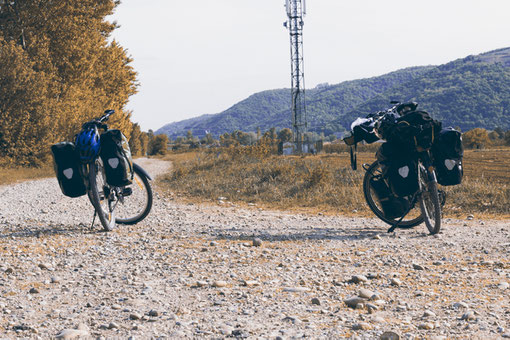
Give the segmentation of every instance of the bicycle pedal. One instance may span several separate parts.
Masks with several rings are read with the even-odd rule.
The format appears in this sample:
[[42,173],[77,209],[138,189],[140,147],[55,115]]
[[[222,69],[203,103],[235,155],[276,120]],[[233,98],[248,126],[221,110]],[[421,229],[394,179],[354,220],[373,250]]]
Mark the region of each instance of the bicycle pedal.
[[124,187],[126,188],[123,188],[122,192],[122,196],[127,196],[131,195],[133,191],[132,192],[132,188],[128,187]]

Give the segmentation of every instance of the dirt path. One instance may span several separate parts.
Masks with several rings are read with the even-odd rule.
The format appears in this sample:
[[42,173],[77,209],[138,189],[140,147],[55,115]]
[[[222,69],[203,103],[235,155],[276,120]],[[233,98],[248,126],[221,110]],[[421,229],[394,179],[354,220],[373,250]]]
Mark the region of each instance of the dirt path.
[[[433,237],[427,236],[423,225],[411,230],[400,230],[392,234],[385,233],[387,226],[375,219],[317,216],[238,208],[234,206],[203,206],[180,203],[164,197],[157,189],[154,207],[148,218],[136,226],[123,227],[105,234],[98,225],[90,229],[93,212],[87,198],[69,199],[60,194],[55,178],[0,187],[0,339],[21,337],[47,339],[60,335],[64,338],[206,338],[332,338],[379,339],[384,332],[394,331],[403,339],[497,339],[510,336],[510,221],[483,221],[476,218],[461,220],[445,220],[442,234]],[[166,172],[170,164],[157,160],[142,160],[137,161],[153,175]]]

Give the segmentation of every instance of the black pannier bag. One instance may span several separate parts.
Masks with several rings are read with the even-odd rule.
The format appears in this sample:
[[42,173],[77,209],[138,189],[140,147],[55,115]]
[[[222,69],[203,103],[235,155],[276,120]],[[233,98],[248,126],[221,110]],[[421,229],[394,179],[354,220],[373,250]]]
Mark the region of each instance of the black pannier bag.
[[388,180],[391,190],[396,196],[401,197],[412,195],[419,189],[418,184],[417,163],[412,159],[396,159],[390,161],[386,170],[385,176]]
[[434,143],[432,150],[432,154],[434,159],[433,163],[435,167],[438,183],[444,186],[448,186],[457,185],[461,183],[463,175],[463,167],[462,162],[463,154],[463,150],[461,133],[450,127],[442,130]]
[[100,136],[100,146],[101,144],[100,156],[102,160],[106,175],[106,180],[109,185],[120,187],[128,185],[132,183],[133,175],[133,168],[130,149],[127,138],[122,133],[120,130],[111,129],[107,131]]
[[396,119],[396,125],[389,130],[384,138],[390,143],[404,149],[414,149],[419,148],[424,149],[428,149],[432,146],[434,141],[441,131],[441,122],[432,119],[428,113],[424,111],[414,111]]
[[51,149],[54,161],[54,168],[62,193],[69,197],[78,197],[84,195],[86,192],[86,187],[80,172],[80,162],[73,142],[62,142],[53,145]]
[[377,159],[381,165],[382,171],[389,184],[391,190],[397,197],[404,197],[414,194],[418,189],[417,164],[414,158],[414,153],[409,149],[401,147],[392,143],[386,142],[381,145],[376,154]]
[[410,203],[406,198],[401,197],[397,197],[393,195],[390,189],[383,178],[370,178],[370,185],[374,191],[375,195],[378,200],[380,204],[385,217],[391,219],[400,218],[408,210]]

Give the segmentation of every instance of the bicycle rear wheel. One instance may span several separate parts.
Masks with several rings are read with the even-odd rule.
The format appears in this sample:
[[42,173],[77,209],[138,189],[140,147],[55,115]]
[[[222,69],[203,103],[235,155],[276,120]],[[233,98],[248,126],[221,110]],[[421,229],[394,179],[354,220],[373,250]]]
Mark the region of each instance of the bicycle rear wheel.
[[437,182],[434,180],[430,181],[426,170],[421,164],[419,170],[421,194],[419,198],[419,203],[425,223],[431,235],[437,234],[440,230],[441,224],[441,205],[438,191]]
[[138,165],[133,163],[134,175],[133,180],[131,185],[124,187],[119,195],[119,200],[116,209],[116,222],[120,224],[132,225],[137,223],[144,219],[149,213],[151,209],[153,201],[153,192],[149,180]]
[[[373,178],[380,178],[382,175],[382,170],[378,161],[376,161],[370,165],[366,171],[363,182],[363,190],[366,201],[369,207],[374,213],[376,216],[386,223],[393,226],[399,221],[397,219],[386,218],[381,206],[373,189],[369,182]],[[406,216],[399,224],[399,228],[411,228],[418,225],[423,222],[423,217],[419,208],[417,207],[413,207]]]
[[114,229],[115,225],[115,207],[116,203],[114,190],[106,183],[106,176],[103,165],[102,160],[98,157],[94,163],[90,164],[89,169],[89,190],[88,195],[96,211],[100,221],[105,231],[110,231]]

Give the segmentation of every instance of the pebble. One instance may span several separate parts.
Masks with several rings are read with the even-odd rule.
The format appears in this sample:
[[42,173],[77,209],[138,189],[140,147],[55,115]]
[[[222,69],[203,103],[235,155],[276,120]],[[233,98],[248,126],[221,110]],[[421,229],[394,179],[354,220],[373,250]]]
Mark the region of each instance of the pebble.
[[413,269],[418,270],[425,270],[425,267],[419,264],[413,263],[412,265]]
[[469,311],[468,311],[462,315],[461,320],[465,320],[469,321],[474,320],[476,319],[475,312],[471,310]]
[[282,290],[285,292],[306,292],[310,291],[310,289],[306,287],[287,287]]
[[402,284],[402,282],[397,278],[392,278],[390,282],[391,282],[391,285],[397,286],[401,286]]
[[372,326],[369,324],[365,322],[361,322],[353,325],[352,328],[354,330],[368,330],[372,329]]
[[31,294],[37,294],[41,292],[36,288],[34,287],[35,288],[31,288],[29,292]]
[[423,315],[423,317],[427,318],[430,317],[435,317],[436,315],[435,313],[429,310],[426,310]]
[[263,242],[262,241],[260,238],[254,238],[252,241],[252,246],[257,247],[261,247]]
[[57,340],[58,339],[64,339],[66,340],[73,339],[81,337],[87,337],[89,334],[88,327],[84,324],[80,324],[77,329],[65,329],[55,336]]
[[431,330],[432,330],[436,327],[435,326],[433,323],[423,323],[418,325],[418,329]]
[[255,280],[245,280],[247,281],[243,281],[243,286],[252,287],[261,285],[259,284],[261,283]]
[[348,307],[355,308],[360,304],[362,304],[366,302],[366,299],[364,299],[360,297],[354,296],[356,297],[351,297],[347,299],[344,300],[344,302]]
[[148,314],[148,315],[152,317],[156,317],[160,316],[160,313],[156,310],[150,310]]
[[463,302],[458,302],[454,304],[453,307],[457,309],[462,308],[467,308],[469,307],[468,304],[467,304]]
[[354,275],[348,282],[357,284],[360,283],[367,282],[368,280],[368,278],[366,276],[362,275]]
[[401,338],[399,334],[391,331],[386,331],[381,335],[380,340],[400,340]]
[[220,288],[222,288],[227,286],[227,282],[222,280],[218,280],[213,282],[213,287]]
[[366,289],[362,288],[364,289],[360,289],[359,294],[358,293],[359,297],[361,297],[367,299],[375,300],[377,297],[377,296],[373,291]]
[[204,287],[208,286],[208,283],[205,281],[197,281],[196,285],[199,287]]
[[507,282],[501,282],[498,284],[498,288],[502,290],[505,290],[509,288],[510,286],[510,284]]
[[316,305],[321,305],[321,303],[319,299],[315,297],[316,298],[312,298],[311,303],[311,304]]
[[129,317],[132,320],[138,320],[142,319],[142,315],[138,313],[134,312],[130,314]]

